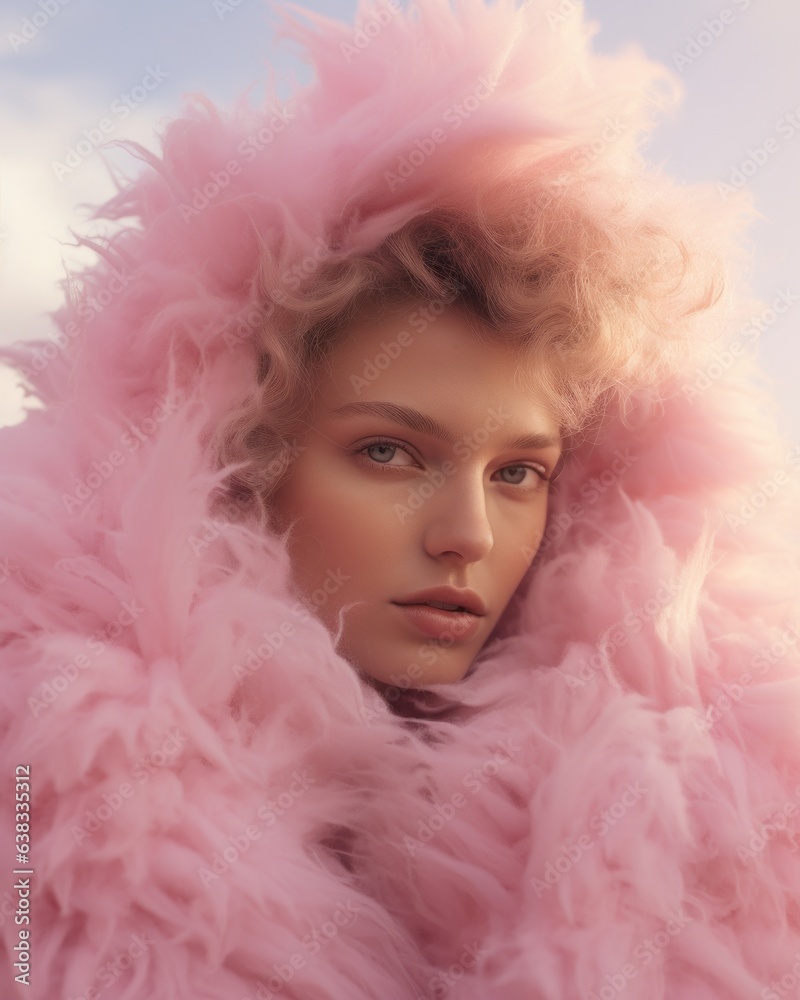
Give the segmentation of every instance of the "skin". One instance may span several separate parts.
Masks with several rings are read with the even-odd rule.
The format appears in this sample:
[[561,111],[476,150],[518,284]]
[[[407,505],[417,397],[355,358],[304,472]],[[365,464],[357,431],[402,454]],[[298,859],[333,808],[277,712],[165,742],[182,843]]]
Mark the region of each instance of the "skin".
[[[295,583],[335,638],[342,615],[337,650],[366,676],[386,684],[415,688],[461,680],[491,633],[525,573],[542,538],[547,512],[549,482],[561,453],[558,425],[536,390],[535,374],[512,348],[478,330],[459,306],[449,306],[419,331],[408,324],[415,305],[395,305],[356,322],[331,348],[327,366],[305,415],[289,472],[272,497],[276,527],[285,532]],[[474,637],[428,638],[417,631],[393,602],[423,589],[445,585],[472,588],[483,600],[487,610]],[[342,405],[380,401],[421,410],[451,432],[452,443],[380,413],[335,413]],[[509,447],[508,439],[534,434],[551,438],[551,443]],[[365,365],[384,353],[380,372],[364,380]],[[387,365],[385,349],[394,340],[396,356]]]

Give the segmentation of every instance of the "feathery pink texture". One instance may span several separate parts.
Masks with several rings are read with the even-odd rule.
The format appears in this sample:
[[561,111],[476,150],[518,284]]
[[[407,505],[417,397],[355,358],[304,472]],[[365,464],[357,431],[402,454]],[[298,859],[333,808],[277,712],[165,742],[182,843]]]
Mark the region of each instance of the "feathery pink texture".
[[[553,497],[544,551],[466,681],[439,691],[464,703],[467,722],[409,725],[364,684],[292,592],[282,543],[208,514],[207,497],[221,476],[209,464],[203,437],[254,380],[247,336],[259,308],[252,285],[261,248],[271,251],[275,281],[295,264],[312,271],[323,247],[368,250],[419,210],[468,197],[482,179],[511,168],[536,170],[584,187],[588,212],[668,222],[737,262],[737,241],[749,207],[705,187],[678,189],[646,165],[638,151],[655,115],[678,96],[672,77],[635,50],[599,57],[578,7],[566,18],[545,2],[423,0],[413,8],[359,6],[357,21],[369,34],[307,12],[311,27],[287,15],[282,30],[305,46],[317,77],[293,102],[222,113],[201,97],[165,130],[161,157],[131,146],[149,166],[98,213],[128,221],[56,316],[59,345],[20,342],[1,354],[23,372],[47,408],[0,432],[0,653],[0,749],[7,784],[16,764],[30,764],[34,806],[31,987],[17,985],[6,961],[2,995],[37,998],[381,1000],[566,1000],[623,995],[629,1000],[751,1000],[791,970],[800,945],[800,860],[794,846],[800,805],[797,488],[800,453],[775,432],[756,365],[738,357],[721,378],[718,358],[749,305],[732,295],[699,317],[695,356],[658,408],[645,396],[573,455]],[[4,867],[0,938],[6,958],[16,943],[12,799],[6,794],[0,812]],[[281,128],[260,151],[247,140],[271,121]],[[605,145],[594,140],[619,115],[628,126]],[[428,156],[424,140],[438,127],[445,137]],[[228,183],[198,195],[224,169]]]

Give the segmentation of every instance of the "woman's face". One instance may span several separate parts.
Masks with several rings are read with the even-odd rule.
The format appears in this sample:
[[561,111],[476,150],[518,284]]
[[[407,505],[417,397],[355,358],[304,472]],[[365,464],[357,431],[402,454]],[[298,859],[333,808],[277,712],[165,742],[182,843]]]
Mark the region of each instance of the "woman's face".
[[[329,352],[329,369],[317,386],[290,471],[272,498],[280,530],[292,524],[288,542],[294,577],[308,604],[336,635],[338,613],[343,612],[338,651],[360,671],[386,684],[415,687],[461,680],[489,636],[523,576],[543,536],[548,498],[548,481],[560,455],[559,428],[532,388],[514,377],[521,362],[512,349],[500,343],[484,343],[468,328],[464,313],[452,305],[435,316],[405,304],[358,321]],[[469,605],[468,612],[432,608],[423,602]],[[468,593],[421,594],[439,587]]]

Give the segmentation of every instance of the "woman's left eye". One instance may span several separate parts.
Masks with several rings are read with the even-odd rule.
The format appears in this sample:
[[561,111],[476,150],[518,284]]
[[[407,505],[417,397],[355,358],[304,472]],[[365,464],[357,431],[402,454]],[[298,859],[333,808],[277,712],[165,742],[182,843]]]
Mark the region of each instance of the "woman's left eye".
[[[538,489],[542,484],[549,482],[545,469],[534,466],[522,465],[515,465],[513,466],[507,466],[497,471],[501,474],[506,473],[511,473],[518,477],[523,478],[508,479],[504,480],[508,485],[521,486],[529,486],[534,489]],[[525,477],[526,473],[530,473],[534,474],[533,480],[526,481]]]

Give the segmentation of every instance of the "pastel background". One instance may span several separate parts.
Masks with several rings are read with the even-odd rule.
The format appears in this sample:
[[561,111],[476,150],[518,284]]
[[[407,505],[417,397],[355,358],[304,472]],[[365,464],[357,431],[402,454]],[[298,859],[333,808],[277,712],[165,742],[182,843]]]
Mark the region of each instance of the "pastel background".
[[[90,258],[71,245],[70,226],[83,234],[93,231],[89,208],[114,193],[113,173],[135,171],[139,164],[121,149],[68,156],[69,148],[105,128],[104,138],[132,138],[157,151],[162,122],[179,110],[182,95],[199,91],[228,104],[273,65],[284,97],[290,94],[292,74],[305,83],[309,70],[285,43],[279,48],[274,36],[275,8],[259,0],[140,0],[136,5],[87,0],[1,0],[0,27],[0,344],[27,337],[47,337],[52,329],[46,312],[60,304],[64,267]],[[750,231],[753,291],[783,312],[764,313],[759,355],[774,387],[780,424],[795,443],[800,441],[800,393],[795,383],[800,369],[800,275],[797,268],[800,225],[800,80],[795,56],[800,29],[800,5],[793,0],[731,0],[727,3],[674,0],[668,5],[629,0],[586,0],[585,10],[600,27],[594,44],[608,52],[632,42],[677,72],[686,90],[678,114],[662,122],[645,154],[677,180],[750,186],[762,217]],[[10,372],[0,365],[0,426],[22,419],[21,395]],[[356,0],[311,0],[307,6],[321,15],[351,21]],[[573,17],[579,6],[574,0],[552,0],[556,16]]]

